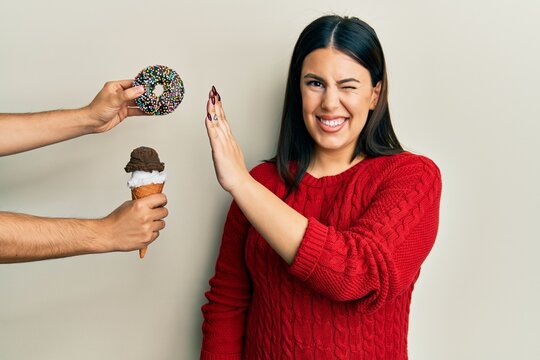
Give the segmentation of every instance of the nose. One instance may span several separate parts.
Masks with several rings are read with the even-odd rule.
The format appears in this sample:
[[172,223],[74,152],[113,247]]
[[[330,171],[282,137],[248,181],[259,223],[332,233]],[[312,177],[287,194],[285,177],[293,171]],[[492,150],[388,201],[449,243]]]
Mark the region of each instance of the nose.
[[332,87],[329,87],[325,89],[321,104],[321,109],[326,112],[329,112],[339,107],[340,101],[339,94],[338,90]]

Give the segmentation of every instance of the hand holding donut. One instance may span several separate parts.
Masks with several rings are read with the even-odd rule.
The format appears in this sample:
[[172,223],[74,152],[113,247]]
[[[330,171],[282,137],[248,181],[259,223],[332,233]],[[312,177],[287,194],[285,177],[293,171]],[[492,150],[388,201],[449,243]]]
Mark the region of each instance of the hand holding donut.
[[98,133],[108,131],[117,125],[128,116],[134,116],[147,115],[136,106],[135,99],[144,93],[145,90],[143,86],[132,87],[133,80],[120,80],[107,82],[102,89],[88,106],[83,109],[88,112],[88,116],[92,123],[92,132]]
[[213,86],[207,103],[207,114],[205,122],[212,150],[212,156],[215,170],[218,181],[225,191],[231,192],[235,189],[242,186],[245,180],[249,180],[250,176],[245,164],[243,154],[231,131],[230,127],[223,110],[221,97]]

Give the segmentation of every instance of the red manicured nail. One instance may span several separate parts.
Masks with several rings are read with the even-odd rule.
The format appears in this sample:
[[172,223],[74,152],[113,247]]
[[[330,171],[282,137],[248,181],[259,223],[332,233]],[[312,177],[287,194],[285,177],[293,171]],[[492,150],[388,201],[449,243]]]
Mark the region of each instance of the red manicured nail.
[[211,122],[212,118],[211,116],[207,111],[207,116],[208,120],[210,120]]
[[212,104],[215,105],[215,96],[212,96],[211,99]]
[[215,96],[217,97],[218,101],[221,101],[221,97],[219,93],[218,93],[216,88],[213,85],[212,91],[213,91]]

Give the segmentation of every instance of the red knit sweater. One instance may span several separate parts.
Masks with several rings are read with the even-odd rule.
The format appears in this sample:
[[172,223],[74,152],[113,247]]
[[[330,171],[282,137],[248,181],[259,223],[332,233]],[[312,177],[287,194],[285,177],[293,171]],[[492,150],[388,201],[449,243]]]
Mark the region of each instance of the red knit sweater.
[[[438,228],[441,179],[437,166],[428,158],[405,152],[397,155],[365,159],[341,174],[319,178],[306,174],[296,192],[288,198],[287,203],[309,219],[304,237],[292,265],[288,265],[251,226],[235,203],[231,205],[225,224],[215,275],[210,281],[211,289],[205,294],[209,302],[202,307],[204,317],[201,359],[213,360],[236,359],[407,359],[407,335],[411,294],[422,264],[433,246]],[[263,163],[252,170],[252,176],[282,199],[286,191],[274,164]]]

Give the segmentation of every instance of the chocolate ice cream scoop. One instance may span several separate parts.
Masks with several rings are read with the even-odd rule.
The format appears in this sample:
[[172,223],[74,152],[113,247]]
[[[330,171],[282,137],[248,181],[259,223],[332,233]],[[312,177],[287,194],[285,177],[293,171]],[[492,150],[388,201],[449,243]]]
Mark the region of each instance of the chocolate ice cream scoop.
[[127,172],[142,171],[150,172],[155,171],[160,171],[160,172],[164,170],[164,163],[160,162],[159,157],[156,151],[152,148],[143,146],[135,149],[131,152],[130,159],[124,170]]

